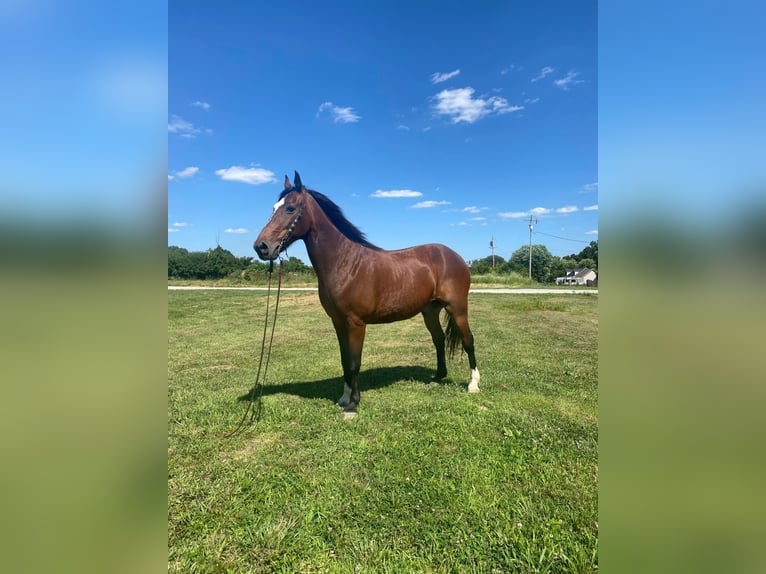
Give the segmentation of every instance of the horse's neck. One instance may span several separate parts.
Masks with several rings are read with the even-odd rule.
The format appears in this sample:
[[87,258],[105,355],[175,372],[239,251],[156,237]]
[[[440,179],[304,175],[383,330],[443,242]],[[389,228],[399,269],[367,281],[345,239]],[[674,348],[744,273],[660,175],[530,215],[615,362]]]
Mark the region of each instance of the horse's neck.
[[353,265],[356,258],[361,257],[367,248],[349,239],[339,231],[316,202],[312,202],[312,228],[304,239],[308,255],[320,282],[331,273],[341,271],[343,266]]

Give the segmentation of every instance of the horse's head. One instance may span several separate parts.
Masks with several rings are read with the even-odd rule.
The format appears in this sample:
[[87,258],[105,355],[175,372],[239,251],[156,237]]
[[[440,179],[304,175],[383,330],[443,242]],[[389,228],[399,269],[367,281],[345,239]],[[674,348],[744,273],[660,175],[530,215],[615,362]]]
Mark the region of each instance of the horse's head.
[[308,231],[308,224],[307,219],[304,215],[307,190],[302,184],[299,173],[295,171],[294,185],[290,183],[289,178],[285,175],[284,189],[280,196],[279,200],[274,206],[272,216],[261,231],[253,246],[259,257],[263,260],[275,260],[281,252],[296,240],[302,238]]

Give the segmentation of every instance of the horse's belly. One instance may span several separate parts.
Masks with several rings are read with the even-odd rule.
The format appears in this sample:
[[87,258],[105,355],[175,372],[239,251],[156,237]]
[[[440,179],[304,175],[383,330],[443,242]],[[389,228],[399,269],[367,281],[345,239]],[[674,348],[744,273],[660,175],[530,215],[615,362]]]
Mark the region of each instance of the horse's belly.
[[408,319],[418,314],[429,304],[431,300],[429,296],[424,296],[413,298],[410,293],[410,296],[401,298],[393,297],[380,301],[366,313],[365,321],[370,324],[381,323],[388,323],[396,321]]
[[408,309],[406,310],[393,310],[374,313],[365,318],[365,322],[369,324],[376,324],[389,323],[397,321],[409,319],[418,314],[422,309],[422,307],[415,310]]

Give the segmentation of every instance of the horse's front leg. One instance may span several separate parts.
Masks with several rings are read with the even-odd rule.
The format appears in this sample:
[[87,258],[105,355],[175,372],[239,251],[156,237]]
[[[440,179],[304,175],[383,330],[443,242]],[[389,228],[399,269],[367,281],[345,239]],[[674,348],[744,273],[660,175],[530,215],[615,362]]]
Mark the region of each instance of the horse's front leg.
[[358,376],[361,366],[361,358],[366,328],[366,324],[350,322],[335,323],[337,337],[340,345],[341,359],[344,375],[344,392],[337,404],[344,407],[344,417],[351,418],[357,414],[357,408],[360,401],[360,393],[358,381]]

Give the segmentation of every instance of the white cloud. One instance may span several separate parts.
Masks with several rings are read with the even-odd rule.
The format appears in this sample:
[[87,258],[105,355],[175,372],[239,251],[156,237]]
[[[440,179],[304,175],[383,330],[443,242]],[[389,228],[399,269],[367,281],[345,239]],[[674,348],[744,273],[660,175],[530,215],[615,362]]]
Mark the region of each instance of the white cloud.
[[251,232],[248,229],[244,228],[228,228],[224,230],[224,233],[237,234],[246,234]]
[[228,181],[237,181],[253,185],[258,185],[276,182],[275,174],[268,170],[262,168],[252,167],[232,166],[228,168],[215,170],[215,174],[222,179]]
[[168,175],[168,180],[189,178],[193,176],[199,172],[199,168],[195,166],[190,166],[180,170]]
[[177,222],[172,224],[174,228],[178,228],[189,227],[193,225],[191,223],[183,222]]
[[531,214],[528,212],[500,212],[496,215],[504,219],[514,219],[526,217]]
[[410,207],[415,208],[431,208],[440,205],[448,205],[452,203],[449,201],[443,201],[425,200],[427,201],[422,201],[415,204]]
[[552,213],[562,214],[564,215],[577,212],[579,208],[575,206],[565,206],[553,210],[549,208],[540,207],[536,207],[528,211],[514,212],[499,212],[497,215],[502,218],[507,219],[515,219],[524,218],[532,216],[542,216],[549,215]]
[[195,166],[189,166],[180,171],[175,173],[175,176],[181,178],[191,177],[199,172],[199,168]]
[[586,235],[598,235],[598,230],[596,230],[586,231]]
[[594,211],[598,210],[598,205],[597,204],[593,205],[584,207],[584,211]]
[[487,219],[484,217],[472,217],[474,218],[469,218],[469,221],[484,221]]
[[505,75],[510,72],[516,71],[519,72],[525,69],[521,66],[517,66],[516,64],[511,64],[511,65],[501,70],[500,73],[501,75]]
[[511,106],[506,99],[498,96],[493,96],[487,99],[473,97],[475,90],[470,87],[453,89],[446,89],[434,96],[436,100],[435,108],[438,114],[449,116],[453,125],[460,122],[473,123],[490,114],[503,114],[523,110],[523,106]]
[[460,69],[453,70],[455,71],[444,73],[436,73],[432,74],[431,78],[431,82],[434,84],[442,83],[460,74]]
[[598,190],[598,185],[597,181],[589,184],[583,185],[581,189],[580,188],[580,193],[585,193],[594,192]]
[[464,207],[461,211],[461,212],[470,213],[478,213],[480,212],[489,209],[485,207],[469,206],[468,207]]
[[565,77],[554,81],[554,84],[558,87],[565,90],[569,89],[570,85],[575,84],[583,83],[583,80],[575,80],[576,77],[579,76],[579,72],[569,71]]
[[191,123],[176,115],[172,115],[171,120],[168,124],[168,132],[178,134],[180,137],[189,139],[194,138],[202,131],[198,128],[197,128]]
[[191,104],[191,105],[202,109],[205,111],[209,111],[210,107],[211,107],[209,103],[207,102],[200,101],[196,101]]
[[168,228],[168,232],[170,233],[177,232],[180,230],[176,228]]
[[334,105],[333,103],[328,101],[321,104],[318,109],[316,116],[317,118],[325,111],[329,111],[329,112],[333,119],[334,123],[355,123],[361,118],[352,107],[342,107]]
[[398,130],[405,131],[410,131],[410,129],[407,125],[401,124],[399,125],[398,125],[396,129]]
[[553,68],[549,66],[544,66],[541,70],[539,74],[531,80],[531,82],[535,82],[541,80],[554,71],[554,68]]
[[406,189],[402,190],[390,190],[386,191],[382,190],[378,190],[371,195],[371,197],[380,198],[406,198],[421,197],[423,193],[419,192]]

